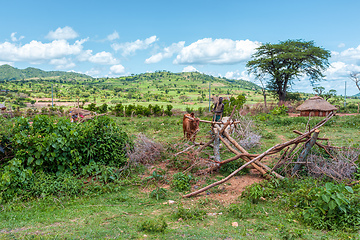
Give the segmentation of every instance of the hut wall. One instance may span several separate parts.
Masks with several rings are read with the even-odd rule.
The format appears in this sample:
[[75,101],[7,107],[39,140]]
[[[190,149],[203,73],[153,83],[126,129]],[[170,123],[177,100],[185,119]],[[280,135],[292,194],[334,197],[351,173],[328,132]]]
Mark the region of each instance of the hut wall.
[[330,112],[334,112],[332,111],[323,111],[315,110],[317,111],[312,111],[306,110],[308,111],[302,111],[300,112],[300,116],[309,116],[311,113],[311,116],[317,116],[322,117],[327,116]]

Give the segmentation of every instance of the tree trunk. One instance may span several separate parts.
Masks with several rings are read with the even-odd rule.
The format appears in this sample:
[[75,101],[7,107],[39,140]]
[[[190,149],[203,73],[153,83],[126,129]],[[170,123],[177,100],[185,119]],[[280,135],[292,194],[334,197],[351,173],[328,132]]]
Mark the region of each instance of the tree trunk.
[[263,94],[264,100],[265,109],[267,112],[267,105],[266,94],[265,90],[263,90]]

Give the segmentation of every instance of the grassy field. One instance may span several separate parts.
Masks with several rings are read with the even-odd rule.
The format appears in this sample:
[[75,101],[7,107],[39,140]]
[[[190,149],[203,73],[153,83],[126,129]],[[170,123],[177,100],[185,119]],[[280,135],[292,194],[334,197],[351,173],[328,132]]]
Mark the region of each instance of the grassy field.
[[[185,148],[187,142],[183,140],[182,125],[182,116],[150,118],[144,117],[122,118],[113,118],[131,136],[141,133],[163,144],[165,150],[161,160],[152,165],[142,166],[126,174],[108,189],[104,189],[95,194],[84,196],[69,197],[47,196],[23,202],[15,200],[0,206],[0,239],[7,239],[195,239],[359,239],[359,232],[334,231],[317,230],[301,222],[298,217],[299,212],[295,211],[283,203],[281,198],[267,198],[255,204],[248,204],[240,197],[233,198],[229,201],[223,202],[224,197],[232,194],[226,190],[230,183],[197,197],[186,199],[182,198],[182,193],[170,186],[174,173],[181,171],[181,166],[174,168],[176,159],[171,155]],[[251,152],[260,153],[274,145],[296,137],[292,130],[304,131],[309,118],[275,117],[264,122],[254,117],[255,130],[263,136],[260,147],[254,148]],[[336,116],[327,124],[321,128],[321,137],[328,137],[332,146],[356,146],[360,141],[359,116]],[[215,173],[209,176],[194,176],[190,186],[192,190],[224,177],[221,173]],[[197,141],[208,141],[210,126],[201,123]],[[164,199],[151,198],[151,193],[159,187],[166,189],[167,193]],[[158,168],[163,169],[162,176],[165,181],[152,181],[149,177]],[[231,203],[243,206],[241,215],[231,215]],[[243,180],[246,175],[236,176],[235,182]],[[224,158],[231,155],[223,149],[221,154]],[[310,125],[314,125],[319,119],[315,118],[310,121]],[[203,116],[202,119],[210,119],[210,116]]]

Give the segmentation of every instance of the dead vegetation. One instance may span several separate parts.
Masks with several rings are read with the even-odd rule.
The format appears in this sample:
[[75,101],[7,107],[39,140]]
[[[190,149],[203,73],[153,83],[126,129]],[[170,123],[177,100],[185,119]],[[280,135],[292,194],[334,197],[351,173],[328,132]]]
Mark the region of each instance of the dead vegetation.
[[128,148],[128,153],[129,161],[130,163],[135,165],[140,164],[153,164],[153,163],[161,158],[161,155],[164,150],[162,145],[146,137],[144,134],[140,133],[136,137],[134,141],[134,145],[132,148]]
[[234,131],[232,132],[231,136],[243,147],[247,150],[249,150],[260,145],[261,135],[257,134],[255,130],[255,121],[246,116],[243,116],[239,113],[236,114],[234,114],[234,121],[239,123],[235,125]]
[[306,167],[310,175],[316,178],[324,178],[328,177],[333,179],[339,182],[344,181],[350,182],[355,181],[354,175],[359,167],[359,162],[360,150],[358,149],[349,148],[345,149],[335,149],[331,151],[335,159],[325,157],[317,154],[310,154],[307,160],[308,162]]

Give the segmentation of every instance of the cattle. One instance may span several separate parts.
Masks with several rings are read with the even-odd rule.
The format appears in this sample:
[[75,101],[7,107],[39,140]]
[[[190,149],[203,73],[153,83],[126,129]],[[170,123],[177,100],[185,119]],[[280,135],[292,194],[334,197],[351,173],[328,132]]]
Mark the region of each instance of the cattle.
[[[195,142],[195,138],[197,133],[200,129],[199,128],[199,124],[200,120],[199,118],[195,118],[194,113],[190,113],[192,114],[185,114],[183,117],[183,126],[184,138],[193,142]],[[191,117],[193,119],[190,119]],[[189,116],[190,118],[188,118]]]

